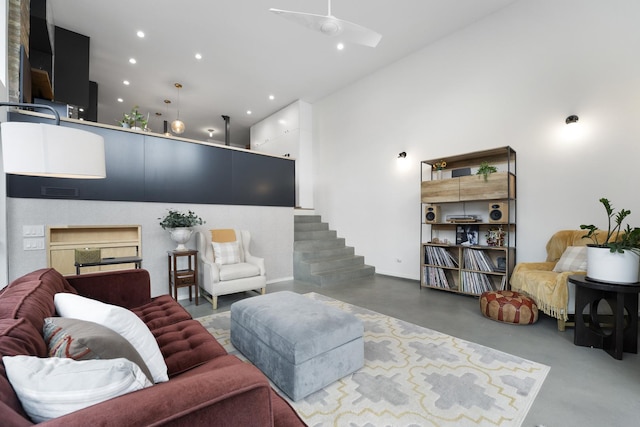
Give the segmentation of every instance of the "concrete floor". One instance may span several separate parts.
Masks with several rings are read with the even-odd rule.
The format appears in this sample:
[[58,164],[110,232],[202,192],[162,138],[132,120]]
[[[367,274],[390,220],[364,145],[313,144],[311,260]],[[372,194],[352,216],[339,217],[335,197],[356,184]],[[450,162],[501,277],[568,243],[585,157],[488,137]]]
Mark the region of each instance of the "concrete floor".
[[[369,279],[322,287],[295,281],[280,282],[266,286],[269,293],[288,289],[300,293],[315,292],[381,313],[550,366],[551,369],[522,426],[568,427],[573,426],[640,426],[640,355],[625,353],[622,361],[616,360],[603,350],[574,346],[573,341],[573,327],[561,332],[557,331],[556,320],[542,314],[537,324],[525,326],[508,325],[487,319],[480,314],[478,298],[429,289],[420,289],[417,281],[377,275]],[[187,300],[180,301],[195,318],[213,313],[211,304],[202,298],[199,307]],[[232,302],[258,294],[253,292],[219,297],[219,312],[228,311]]]

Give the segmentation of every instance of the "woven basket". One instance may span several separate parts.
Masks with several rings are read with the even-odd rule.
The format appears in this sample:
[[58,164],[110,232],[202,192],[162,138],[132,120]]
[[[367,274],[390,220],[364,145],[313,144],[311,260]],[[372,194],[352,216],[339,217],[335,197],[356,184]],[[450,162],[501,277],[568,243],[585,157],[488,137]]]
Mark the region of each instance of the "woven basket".
[[84,248],[82,249],[75,249],[75,262],[81,264],[101,262],[101,250],[98,248]]

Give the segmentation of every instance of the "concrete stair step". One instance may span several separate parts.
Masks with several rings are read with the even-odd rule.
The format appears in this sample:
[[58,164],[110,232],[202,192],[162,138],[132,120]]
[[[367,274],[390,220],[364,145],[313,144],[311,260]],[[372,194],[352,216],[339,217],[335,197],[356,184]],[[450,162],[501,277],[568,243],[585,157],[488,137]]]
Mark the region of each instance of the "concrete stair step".
[[294,251],[311,251],[318,250],[333,249],[345,247],[345,238],[337,238],[335,239],[313,240],[308,240],[294,241]]
[[328,258],[321,261],[314,261],[308,262],[311,273],[318,273],[350,267],[360,266],[364,265],[364,257],[359,255],[354,255],[349,257],[338,257]]
[[373,275],[375,272],[375,267],[367,265],[361,265],[359,266],[342,268],[330,271],[314,274],[318,279],[317,283],[321,286],[340,283],[352,280],[359,279]]
[[345,246],[344,247],[305,251],[294,251],[294,262],[321,262],[328,259],[345,258],[355,255],[355,251],[353,247]]
[[316,231],[327,230],[329,229],[329,224],[320,222],[303,222],[299,223],[294,223],[294,232]]
[[321,222],[321,216],[319,215],[294,215],[294,224],[299,223],[306,223]]
[[364,265],[364,257],[357,255],[348,255],[336,254],[338,255],[329,256],[319,260],[300,261],[294,262],[294,277],[300,280],[307,281],[315,283],[319,283],[316,276],[321,273],[336,271],[347,268],[355,268]]
[[317,240],[337,239],[337,232],[334,230],[318,230],[316,231],[294,231],[294,241]]

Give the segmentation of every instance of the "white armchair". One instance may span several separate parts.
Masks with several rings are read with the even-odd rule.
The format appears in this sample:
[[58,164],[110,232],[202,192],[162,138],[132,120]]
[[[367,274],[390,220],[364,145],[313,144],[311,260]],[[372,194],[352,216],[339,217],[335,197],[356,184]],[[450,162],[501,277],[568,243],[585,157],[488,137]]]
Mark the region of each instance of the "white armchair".
[[264,259],[251,255],[249,251],[250,239],[250,232],[246,230],[220,229],[211,231],[211,237],[207,238],[202,232],[196,232],[196,243],[198,251],[199,273],[199,285],[203,291],[202,295],[212,303],[213,309],[217,309],[217,296],[253,290],[260,291],[263,295],[266,290],[266,277]]

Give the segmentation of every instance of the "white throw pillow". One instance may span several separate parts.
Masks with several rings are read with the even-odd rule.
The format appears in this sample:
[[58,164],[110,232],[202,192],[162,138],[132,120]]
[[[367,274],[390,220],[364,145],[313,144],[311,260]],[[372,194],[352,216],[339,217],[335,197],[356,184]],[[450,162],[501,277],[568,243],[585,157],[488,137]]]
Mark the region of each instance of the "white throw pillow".
[[560,259],[556,264],[553,270],[555,272],[587,271],[587,246],[568,246],[565,250]]
[[78,361],[68,358],[39,358],[35,356],[4,356],[2,360],[9,380],[27,414],[36,423],[47,421],[124,394],[148,387],[152,384],[136,364],[124,358]]
[[214,253],[214,260],[217,264],[221,265],[232,264],[236,264],[240,262],[240,249],[237,241],[235,242],[226,242],[224,243],[212,242]]
[[154,337],[142,320],[132,312],[122,307],[103,303],[99,301],[69,293],[57,293],[54,298],[54,302],[57,313],[62,317],[73,318],[97,323],[110,329],[123,336],[138,352],[147,365],[155,383],[168,381],[167,368],[166,364]]

